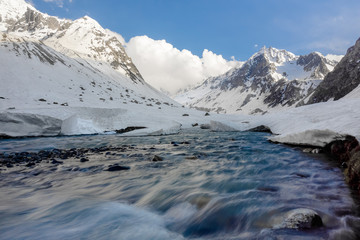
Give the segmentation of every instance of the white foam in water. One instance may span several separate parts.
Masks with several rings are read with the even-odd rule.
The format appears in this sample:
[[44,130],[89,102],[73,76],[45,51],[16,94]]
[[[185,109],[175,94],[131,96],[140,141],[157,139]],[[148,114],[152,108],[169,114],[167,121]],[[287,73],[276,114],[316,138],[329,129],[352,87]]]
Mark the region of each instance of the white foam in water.
[[[33,220],[16,226],[16,231],[10,229],[2,229],[1,239],[94,239],[165,239],[183,239],[181,235],[166,230],[164,218],[152,212],[122,203],[110,202],[94,203],[90,205],[87,200],[83,202],[81,201],[67,201],[47,210],[48,214],[36,221]],[[51,220],[47,218],[51,215]],[[86,206],[85,208],[80,206]]]

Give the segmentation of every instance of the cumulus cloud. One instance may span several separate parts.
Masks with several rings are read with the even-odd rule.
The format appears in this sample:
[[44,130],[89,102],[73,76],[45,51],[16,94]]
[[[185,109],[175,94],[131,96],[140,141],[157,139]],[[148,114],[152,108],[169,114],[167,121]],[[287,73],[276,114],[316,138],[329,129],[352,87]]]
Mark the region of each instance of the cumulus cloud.
[[131,39],[126,45],[127,52],[147,82],[156,88],[172,95],[181,89],[201,83],[202,81],[211,76],[216,76],[224,73],[231,68],[239,65],[240,63],[234,59],[230,61],[225,60],[221,55],[218,55],[206,49],[204,50],[201,58],[193,54],[189,51],[185,49],[181,51],[169,43],[164,40],[154,40],[146,36],[138,36]]

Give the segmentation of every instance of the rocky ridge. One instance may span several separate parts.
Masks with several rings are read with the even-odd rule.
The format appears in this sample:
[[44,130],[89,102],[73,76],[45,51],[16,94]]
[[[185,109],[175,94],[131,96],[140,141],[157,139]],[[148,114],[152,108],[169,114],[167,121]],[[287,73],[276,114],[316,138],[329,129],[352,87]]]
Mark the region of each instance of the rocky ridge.
[[186,93],[176,97],[175,99],[191,107],[224,113],[235,113],[260,114],[290,107],[294,107],[314,91],[321,80],[333,69],[337,62],[326,58],[322,54],[315,52],[302,56],[297,56],[285,50],[280,50],[271,47],[267,48],[265,47],[255,54],[239,68],[232,69],[226,73],[220,76],[207,79],[200,85],[191,90]]
[[330,100],[330,99],[337,100],[345,96],[359,86],[360,82],[360,39],[358,39],[354,46],[350,47],[344,57],[331,73],[329,73],[319,85],[312,95],[307,103],[308,104],[323,102]]

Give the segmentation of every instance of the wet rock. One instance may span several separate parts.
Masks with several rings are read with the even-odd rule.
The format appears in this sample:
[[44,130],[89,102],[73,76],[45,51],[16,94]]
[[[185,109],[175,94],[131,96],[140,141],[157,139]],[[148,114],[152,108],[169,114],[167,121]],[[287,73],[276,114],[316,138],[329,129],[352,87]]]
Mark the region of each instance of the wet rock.
[[346,172],[346,179],[352,189],[356,190],[360,196],[360,151],[354,153],[348,162],[348,167]]
[[35,163],[34,162],[30,162],[26,164],[26,167],[30,167],[35,166]]
[[210,124],[201,124],[200,127],[202,129],[211,129],[211,128]]
[[277,192],[278,190],[279,189],[275,187],[265,186],[263,187],[258,187],[257,190],[265,192]]
[[329,144],[325,146],[324,150],[331,155],[334,159],[338,161],[340,166],[346,169],[344,171],[346,181],[350,186],[354,190],[360,195],[360,145],[356,138],[352,136],[346,136],[345,140],[340,140],[334,141]]
[[153,159],[151,160],[154,162],[164,161],[163,160],[163,158],[157,155],[154,155]]
[[329,152],[335,159],[340,161],[342,162],[346,162],[351,158],[352,152],[352,151],[357,149],[358,152],[359,148],[359,144],[355,137],[350,136],[346,136],[344,140],[340,140],[334,141],[324,147],[325,151]]
[[316,154],[318,154],[322,152],[321,149],[316,148],[315,150],[314,148],[311,152],[311,153]]
[[311,176],[309,174],[301,173],[295,173],[292,175],[295,175],[301,178],[308,178]]
[[211,196],[207,195],[208,194],[204,194],[202,195],[198,195],[194,196],[190,199],[190,203],[194,205],[199,209],[201,209],[207,205],[211,200],[212,199]]
[[106,171],[111,171],[109,172],[118,171],[128,170],[131,168],[127,166],[114,165],[110,165]]
[[50,162],[53,164],[63,164],[63,161],[59,161],[54,159]]
[[5,167],[9,168],[13,168],[14,167],[13,164],[9,163],[5,165],[7,166]]
[[345,169],[349,167],[348,166],[346,162],[342,162],[341,167],[341,168]]
[[137,126],[130,126],[128,127],[127,127],[123,129],[115,130],[116,133],[120,134],[136,130],[141,129],[143,129],[147,127]]
[[248,130],[248,131],[253,132],[261,132],[272,133],[271,129],[268,127],[264,125],[262,125],[249,129]]
[[88,162],[90,160],[87,158],[82,158],[81,157],[80,162]]
[[323,226],[323,223],[321,218],[318,214],[318,213],[313,210],[304,208],[298,208],[300,209],[295,209],[290,211],[286,213],[285,218],[281,225],[276,228],[282,228],[301,229],[311,229]]

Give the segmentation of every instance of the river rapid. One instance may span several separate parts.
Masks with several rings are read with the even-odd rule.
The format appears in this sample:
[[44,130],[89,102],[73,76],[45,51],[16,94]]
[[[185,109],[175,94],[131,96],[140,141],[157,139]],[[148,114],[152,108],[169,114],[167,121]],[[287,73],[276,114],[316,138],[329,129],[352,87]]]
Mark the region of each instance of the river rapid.
[[[3,156],[17,152],[38,152],[42,150],[51,151],[55,149],[83,149],[82,156],[70,157],[66,159],[48,159],[31,166],[20,163],[10,167],[2,166],[0,172],[0,239],[172,239],[359,239],[360,220],[356,215],[356,206],[340,169],[323,155],[304,153],[299,149],[268,142],[266,133],[237,132],[212,132],[205,130],[188,130],[175,135],[139,137],[122,137],[118,135],[104,135],[0,140],[0,152]],[[315,211],[321,217],[322,225],[310,227],[291,227],[287,222],[290,213],[303,209]],[[121,167],[109,172],[115,166]],[[89,152],[84,149],[96,149]]]

